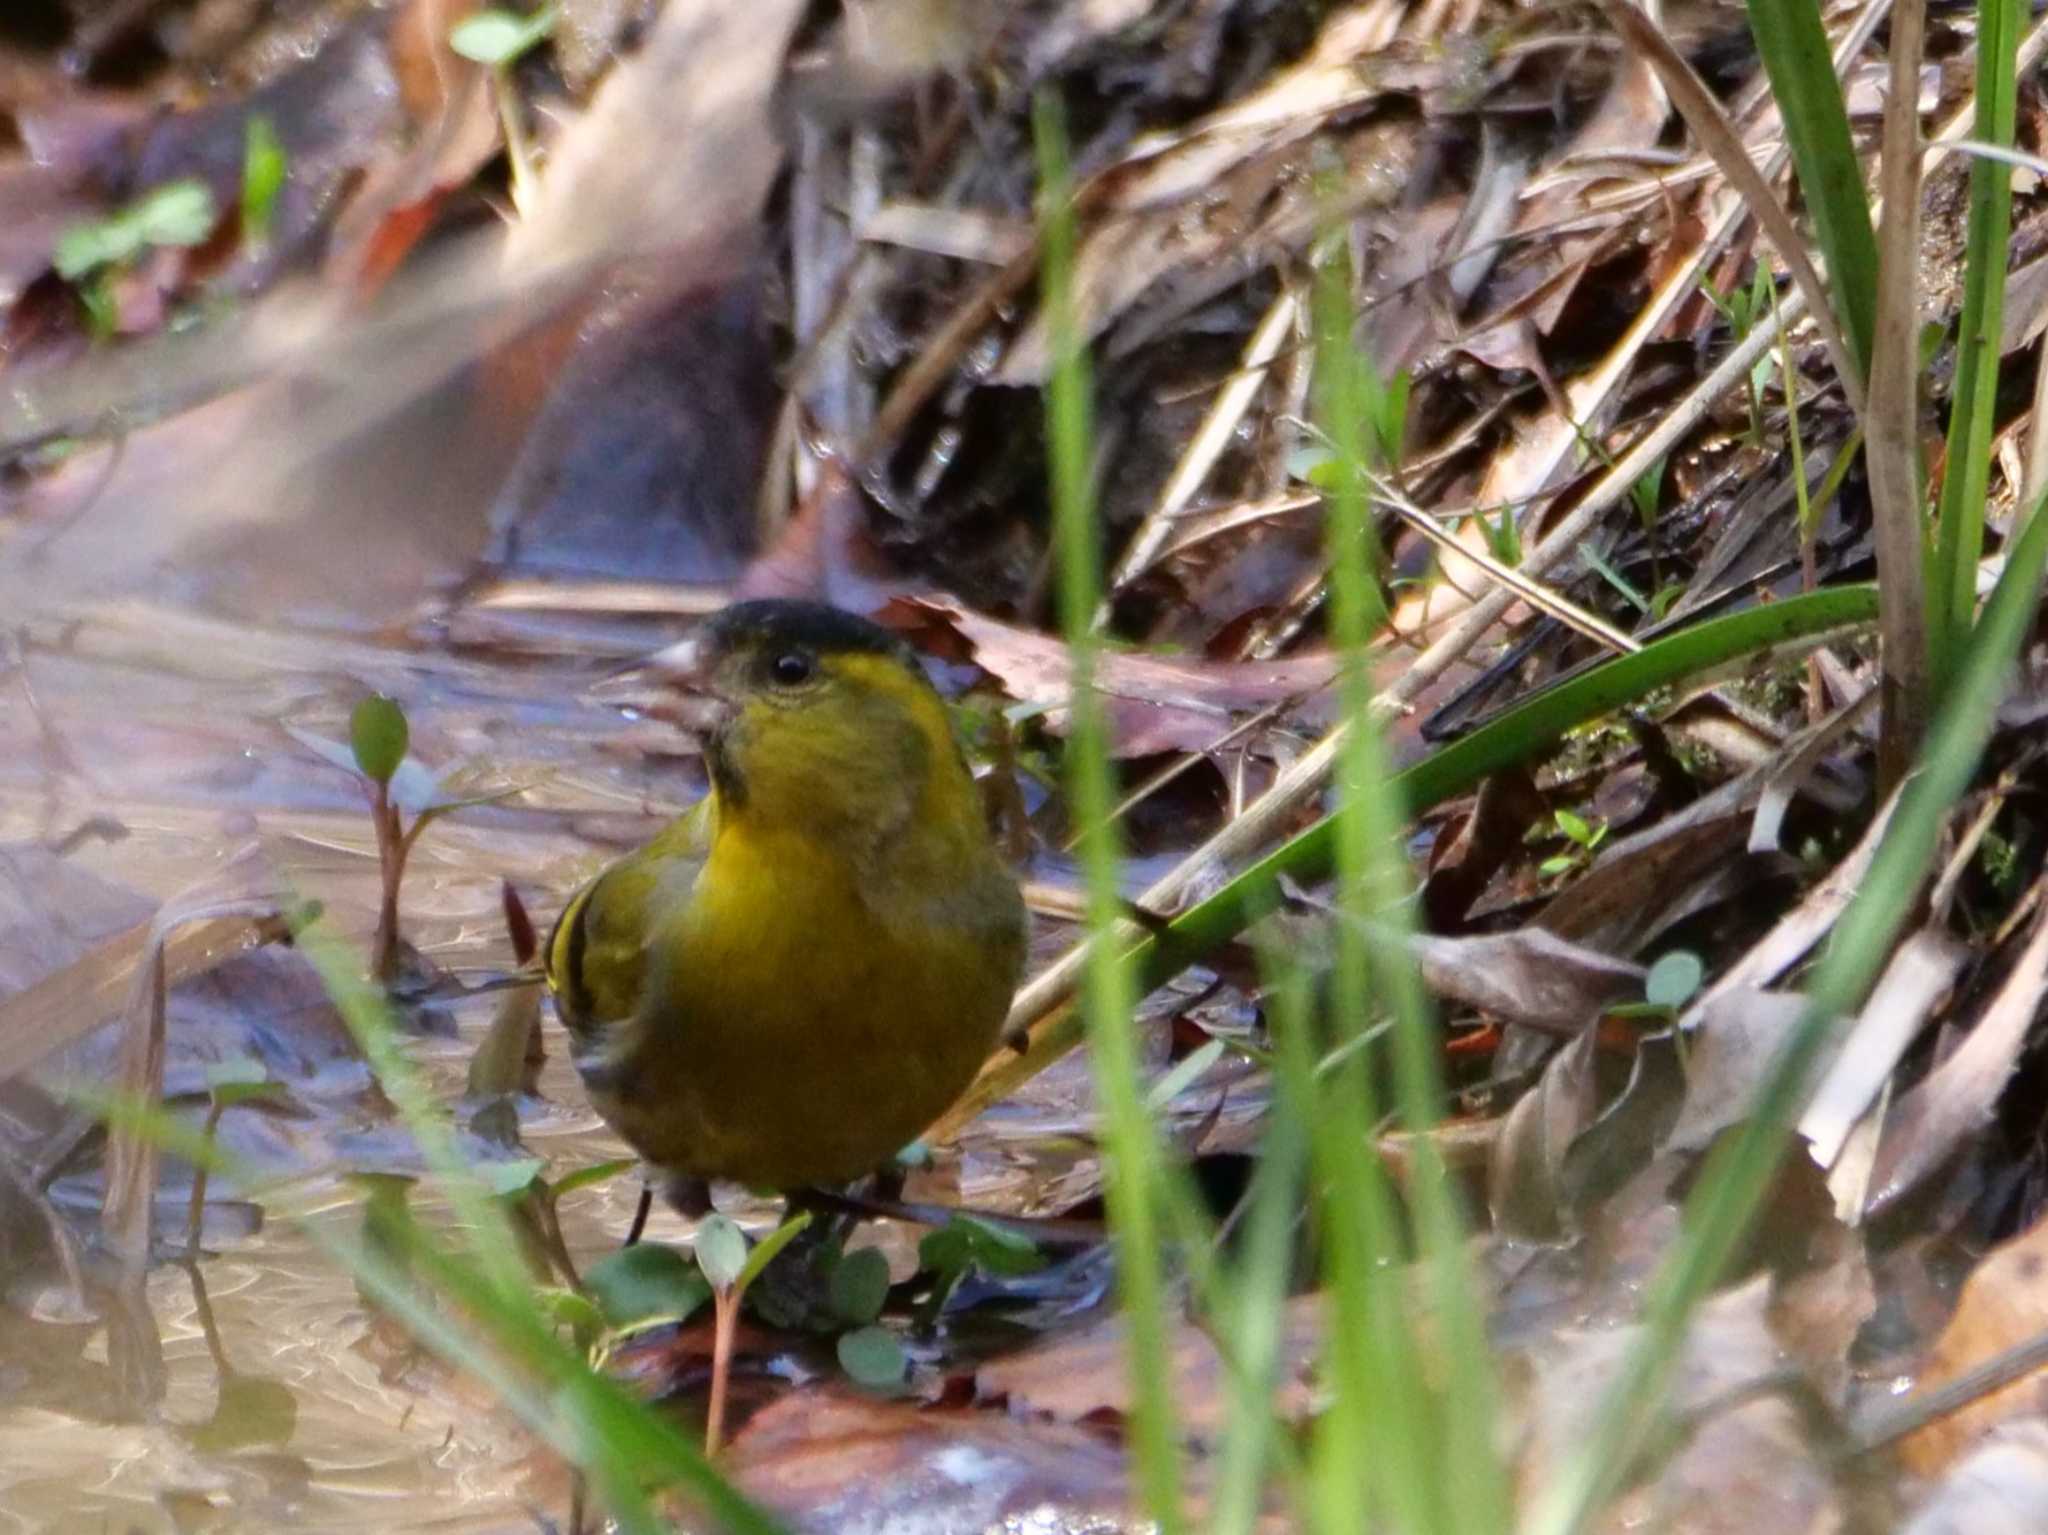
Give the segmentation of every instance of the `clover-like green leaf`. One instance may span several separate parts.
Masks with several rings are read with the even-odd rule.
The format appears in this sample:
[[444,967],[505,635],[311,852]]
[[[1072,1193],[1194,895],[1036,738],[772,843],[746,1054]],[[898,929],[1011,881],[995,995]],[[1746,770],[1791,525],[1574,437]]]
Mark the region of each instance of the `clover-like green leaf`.
[[836,1352],[841,1366],[856,1383],[873,1390],[889,1390],[901,1385],[907,1372],[908,1359],[898,1339],[888,1329],[877,1326],[867,1326],[843,1334],[837,1339]]
[[843,1254],[833,1270],[830,1283],[830,1301],[834,1312],[845,1322],[858,1326],[873,1323],[880,1315],[887,1298],[890,1280],[886,1257],[876,1248],[863,1248]]
[[1659,957],[1652,966],[1645,979],[1645,996],[1647,1001],[1657,1006],[1674,1009],[1683,1005],[1697,992],[1704,978],[1704,965],[1699,955],[1688,950],[1673,950]]
[[643,1241],[606,1256],[586,1271],[583,1284],[609,1327],[618,1330],[660,1319],[684,1320],[710,1297],[711,1288],[686,1255],[671,1246]]

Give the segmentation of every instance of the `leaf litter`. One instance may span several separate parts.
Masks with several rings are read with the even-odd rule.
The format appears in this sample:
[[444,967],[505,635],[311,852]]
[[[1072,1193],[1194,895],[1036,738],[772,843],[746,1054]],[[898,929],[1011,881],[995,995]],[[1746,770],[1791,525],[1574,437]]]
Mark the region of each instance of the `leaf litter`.
[[[311,757],[364,690],[402,697],[435,761],[477,760],[520,791],[437,824],[406,890],[413,942],[462,983],[508,968],[499,879],[549,912],[595,862],[695,791],[690,749],[576,700],[593,665],[648,649],[731,590],[818,592],[900,627],[959,700],[992,801],[1010,805],[1040,879],[1071,882],[1057,779],[1070,657],[1049,629],[1038,386],[1051,357],[1036,285],[1028,95],[1052,82],[1076,105],[1082,326],[1097,341],[1098,479],[1115,578],[1104,672],[1156,922],[1312,818],[1333,724],[1303,274],[1332,218],[1348,231],[1365,344],[1402,393],[1387,500],[1425,508],[1469,559],[1388,518],[1395,641],[1373,655],[1405,761],[1666,616],[1777,599],[1870,570],[1868,487],[1824,472],[1855,423],[1797,298],[1646,58],[1585,17],[1466,6],[1059,5],[1012,18],[905,0],[819,26],[796,9],[577,0],[509,87],[541,159],[538,202],[507,226],[518,155],[484,74],[446,46],[456,7],[115,5],[8,51],[7,363],[0,798],[0,1069],[6,1100],[7,1326],[48,1344],[103,1325],[112,1401],[182,1413],[187,1447],[129,1460],[127,1489],[253,1511],[376,1439],[343,1421],[403,1400],[474,1469],[526,1453],[466,1384],[319,1303],[387,1379],[267,1394],[256,1311],[302,1260],[250,1199],[211,1190],[187,1302],[160,1265],[110,1289],[84,1236],[103,1220],[130,1269],[181,1236],[177,1181],[132,1139],[104,1174],[50,1064],[95,1046],[94,1077],[203,1117],[208,1072],[255,1060],[283,1097],[219,1114],[221,1141],[278,1177],[418,1172],[310,973],[281,937],[282,887],[259,880],[222,914],[224,855],[260,823],[268,864],[367,934],[376,885],[346,792]],[[1436,1134],[1481,1210],[1524,1487],[1545,1481],[1612,1363],[1701,1156],[1750,1114],[1760,1074],[1885,825],[1866,726],[1873,651],[1854,640],[1696,698],[1662,698],[1425,816],[1414,836],[1433,873],[1417,958],[1441,1000],[1452,1116]],[[1928,918],[1843,1035],[1736,1283],[1696,1321],[1658,1461],[1608,1516],[1678,1528],[1969,1528],[1985,1498],[2040,1502],[2033,1382],[2008,1383],[1905,1440],[1906,1479],[1855,1447],[1859,1411],[1909,1371],[1929,1393],[2040,1333],[2023,1306],[2040,1214],[2041,818],[2026,755],[2034,656],[1955,834]],[[912,1342],[914,1400],[854,1394],[801,1331],[753,1325],[748,1352],[803,1384],[753,1393],[731,1469],[798,1528],[881,1528],[919,1503],[936,1528],[1006,1527],[1050,1504],[1073,1529],[1124,1517],[1126,1384],[1095,1254],[1048,1278],[983,1274],[919,1333],[915,1221],[895,1217],[888,1324]],[[1267,1113],[1265,1002],[1256,970],[1219,953],[1145,1010],[1154,1080],[1189,1065],[1168,1123],[1225,1218]],[[1101,1183],[1092,1092],[1065,1060],[910,1173],[911,1195],[1085,1221]],[[556,1176],[606,1154],[556,1053],[533,1072],[531,1017],[509,1003],[484,1098]],[[1779,137],[1738,12],[1712,9],[1668,23],[1751,153]],[[632,1179],[566,1194],[556,1237],[588,1261],[626,1229]],[[1192,1462],[1226,1412],[1205,1338],[1177,1335]],[[266,239],[244,240],[244,157],[260,117],[286,159]],[[204,1307],[217,1402],[200,1412],[165,1310]],[[455,1099],[491,1004],[458,999],[459,1038],[417,1044]],[[91,1420],[74,1358],[30,1373],[36,1395]],[[1289,1415],[1318,1410],[1313,1330],[1288,1359]],[[1930,64],[1920,106],[1951,122],[1973,81]],[[388,1440],[420,1496],[443,1480],[418,1432]],[[2009,527],[2026,461],[2013,447],[1993,477],[1993,526]],[[176,226],[142,199],[191,177],[208,203]],[[1955,221],[1929,210],[1929,267],[1957,262]],[[1675,955],[1707,984],[1672,1000],[1650,978]],[[1035,952],[1062,950],[1072,908],[1045,901]],[[2039,199],[2021,199],[2015,265],[2036,259]],[[1881,65],[1868,40],[1849,70],[1852,117]],[[55,1486],[26,1477],[9,1494],[71,1515]],[[1328,923],[1320,892],[1298,891],[1283,922]],[[2040,344],[2016,288],[2008,350]],[[64,837],[92,816],[120,823],[124,842]],[[1963,57],[1970,29],[1939,19],[1940,59]],[[1872,1314],[1916,1319],[1877,1351]],[[1550,592],[1488,588],[1512,566]],[[295,1443],[303,1471],[251,1458]],[[1826,487],[1804,538],[1792,505]],[[1775,291],[1769,319],[1728,296]]]

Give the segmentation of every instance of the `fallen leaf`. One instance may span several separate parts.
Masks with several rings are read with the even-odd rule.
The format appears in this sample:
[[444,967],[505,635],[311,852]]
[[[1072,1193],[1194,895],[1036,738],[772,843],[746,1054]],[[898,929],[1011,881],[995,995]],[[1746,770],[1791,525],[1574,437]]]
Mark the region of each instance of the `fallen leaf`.
[[1460,937],[1415,934],[1409,942],[1426,985],[1438,995],[1461,1002],[1501,1020],[1571,1037],[1591,1028],[1606,1005],[1641,997],[1645,969],[1576,944],[1536,926],[1502,933]]
[[[1997,1355],[2048,1330],[2048,1221],[2042,1221],[1992,1250],[1965,1281],[1955,1313],[1930,1352],[1917,1384],[1920,1394],[1937,1389]],[[2037,1417],[2048,1411],[2048,1370],[2039,1370],[1920,1430],[1899,1443],[1898,1456],[1914,1474],[1927,1477],[1942,1475],[1995,1426],[2013,1419]]]
[[1874,1215],[1916,1188],[1990,1122],[2048,991],[2048,881],[2034,887],[2040,907],[2032,935],[1997,993],[1960,1044],[1922,1080],[1895,1102],[1886,1123],[1873,1176],[1867,1213]]
[[[1672,1456],[1609,1507],[1595,1528],[1605,1532],[1654,1529],[1665,1535],[1754,1535],[1758,1531],[1803,1532],[1839,1528],[1841,1513],[1827,1467],[1817,1447],[1808,1442],[1794,1409],[1780,1396],[1765,1395],[1703,1414]],[[1528,1355],[1533,1374],[1519,1482],[1526,1491],[1549,1484],[1580,1457],[1612,1381],[1640,1340],[1637,1327],[1566,1329]],[[1712,1300],[1697,1314],[1684,1343],[1675,1379],[1656,1409],[1665,1428],[1784,1367],[1779,1347],[1767,1323],[1769,1281],[1761,1278]]]
[[[1010,1412],[1072,1423],[1107,1414],[1122,1420],[1132,1409],[1127,1330],[1121,1317],[1107,1316],[1091,1325],[1057,1334],[1031,1347],[982,1366],[974,1375],[977,1399],[1006,1402]],[[1180,1429],[1189,1436],[1213,1444],[1221,1438],[1233,1414],[1215,1346],[1204,1332],[1183,1322],[1171,1340],[1172,1393]],[[1284,1421],[1299,1422],[1310,1410],[1308,1375],[1320,1351],[1322,1300],[1307,1294],[1288,1302],[1280,1350],[1281,1368],[1275,1407]]]
[[[1147,756],[1168,751],[1204,751],[1235,727],[1238,715],[1294,700],[1300,716],[1310,720],[1326,718],[1330,704],[1327,692],[1336,675],[1337,658],[1324,652],[1271,662],[1211,662],[1198,659],[1178,659],[1112,650],[1098,655],[1097,680],[1110,721],[1116,756]],[[1013,699],[1043,707],[1047,727],[1061,733],[1070,728],[1071,657],[1063,641],[976,613],[955,600],[937,596],[900,597],[882,612],[883,620],[905,627],[938,625],[964,640],[969,657],[991,675]]]
[[1497,1230],[1511,1239],[1554,1241],[1569,1234],[1574,1227],[1561,1184],[1561,1173],[1569,1146],[1592,1121],[1597,1105],[1594,1071],[1598,1036],[1589,1028],[1558,1053],[1547,1065],[1533,1090],[1523,1094],[1509,1113],[1493,1153],[1488,1173],[1488,1203]]

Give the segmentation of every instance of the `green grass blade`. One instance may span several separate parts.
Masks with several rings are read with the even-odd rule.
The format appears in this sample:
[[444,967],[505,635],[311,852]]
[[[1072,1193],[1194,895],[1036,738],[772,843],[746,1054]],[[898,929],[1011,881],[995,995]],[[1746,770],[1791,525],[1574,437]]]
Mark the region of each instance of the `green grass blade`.
[[1867,380],[1873,355],[1877,306],[1878,252],[1863,176],[1819,8],[1812,0],[1748,0],[1749,19],[1782,119],[1800,184],[1827,267],[1829,284],[1850,352]]
[[[2011,165],[2001,160],[1974,155],[1970,170],[1964,297],[1929,598],[1929,627],[1937,689],[1942,686],[1961,653],[1974,618],[2002,339],[2002,315],[2011,222]],[[2016,111],[2016,55],[2024,11],[2020,0],[1980,0],[1977,33],[1977,93],[1975,138],[2007,148],[2013,143]]]
[[[1218,1318],[1234,1352],[1236,1366],[1260,1394],[1261,1403],[1251,1410],[1239,1407],[1221,1446],[1209,1527],[1210,1535],[1252,1535],[1261,1512],[1267,1464],[1284,1442],[1270,1402],[1281,1357],[1286,1303],[1291,1276],[1313,1104],[1293,1097],[1281,1079],[1268,1117],[1258,1165],[1246,1198],[1247,1213],[1241,1235],[1242,1258],[1227,1315]],[[1309,1014],[1307,977],[1299,967],[1275,967],[1279,977],[1268,989],[1268,1007],[1275,1032],[1306,1038]]]
[[2048,518],[2035,516],[2010,549],[2007,565],[1974,636],[1867,877],[1844,913],[1808,985],[1806,1005],[1767,1073],[1750,1116],[1710,1159],[1686,1211],[1684,1239],[1651,1288],[1645,1307],[1645,1338],[1626,1363],[1585,1451],[1546,1494],[1528,1527],[1529,1535],[1579,1535],[1627,1475],[1675,1366],[1690,1317],[1720,1279],[1767,1191],[1822,1053],[1836,1036],[1837,1022],[1857,1007],[1914,905],[1949,810],[1966,789],[1986,746],[2013,662],[2037,612],[2042,571],[2048,560]]
[[[1075,312],[1073,187],[1063,117],[1056,97],[1043,93],[1034,102],[1033,127],[1041,181],[1041,257],[1045,307],[1051,321],[1053,365],[1046,393],[1061,617],[1072,658],[1072,728],[1068,747],[1070,814],[1083,829],[1079,845],[1092,932],[1108,933],[1121,918],[1120,853],[1107,725],[1095,679],[1096,647],[1092,619],[1099,601],[1101,549],[1091,483],[1092,430],[1089,381]],[[1105,1196],[1113,1228],[1119,1295],[1128,1327],[1134,1404],[1132,1439],[1146,1505],[1164,1535],[1183,1527],[1179,1449],[1169,1365],[1167,1300],[1161,1253],[1156,1171],[1165,1157],[1141,1093],[1134,1011],[1136,999],[1129,959],[1111,943],[1092,944],[1082,987],[1082,1007],[1105,1124]]]
[[[1342,1499],[1340,1462],[1365,1475],[1390,1526],[1415,1535],[1446,1528],[1440,1485],[1440,1421],[1408,1322],[1409,1299],[1390,1278],[1406,1268],[1399,1209],[1382,1163],[1369,1150],[1380,1113],[1369,1051],[1356,1048],[1377,1014],[1374,980],[1363,938],[1364,918],[1398,904],[1406,891],[1379,847],[1389,828],[1405,821],[1405,807],[1389,795],[1370,721],[1372,697],[1366,646],[1385,616],[1378,590],[1379,556],[1366,496],[1370,364],[1353,347],[1348,267],[1341,242],[1332,242],[1319,271],[1315,295],[1315,394],[1321,428],[1334,449],[1337,481],[1326,502],[1331,636],[1339,655],[1338,708],[1352,724],[1336,765],[1337,811],[1329,821],[1338,907],[1356,920],[1339,923],[1329,1002],[1329,1034],[1343,1054],[1315,1109],[1316,1149],[1335,1350],[1333,1377],[1337,1397],[1356,1399],[1350,1427],[1318,1438],[1318,1479],[1327,1499]],[[1326,1515],[1344,1529],[1351,1511],[1325,1503]],[[1345,1434],[1367,1435],[1347,1446]]]
[[494,1290],[512,1303],[530,1295],[535,1280],[505,1208],[492,1194],[460,1152],[445,1110],[434,1098],[425,1076],[401,1047],[385,994],[363,976],[361,957],[317,925],[299,936],[299,947],[319,973],[329,995],[359,1045],[383,1089],[411,1132],[427,1164],[444,1186],[479,1265]]
[[[1700,683],[1734,664],[1752,668],[1842,637],[1868,626],[1878,612],[1875,586],[1832,587],[1696,623],[1652,641],[1636,654],[1603,661],[1538,693],[1482,727],[1392,777],[1386,786],[1416,814],[1474,787],[1489,774],[1538,757],[1570,731],[1665,686]],[[1143,985],[1157,986],[1197,958],[1227,942],[1278,903],[1281,876],[1312,881],[1328,876],[1334,861],[1334,829],[1327,819],[1305,830],[1170,923],[1164,933],[1141,944],[1136,951]]]

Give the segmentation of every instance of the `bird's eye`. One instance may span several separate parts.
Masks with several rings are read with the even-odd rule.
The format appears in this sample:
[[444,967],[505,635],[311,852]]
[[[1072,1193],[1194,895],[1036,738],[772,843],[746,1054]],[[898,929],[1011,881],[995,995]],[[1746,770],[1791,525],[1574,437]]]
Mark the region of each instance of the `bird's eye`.
[[771,664],[771,675],[777,684],[785,687],[796,686],[810,679],[814,670],[814,663],[811,657],[801,652],[792,651],[778,655]]

